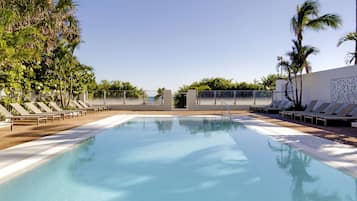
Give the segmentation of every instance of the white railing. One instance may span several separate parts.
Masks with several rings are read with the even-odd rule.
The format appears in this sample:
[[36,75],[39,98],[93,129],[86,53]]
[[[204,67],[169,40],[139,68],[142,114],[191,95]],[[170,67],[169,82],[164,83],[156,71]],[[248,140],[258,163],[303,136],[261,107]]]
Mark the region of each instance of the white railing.
[[273,99],[274,95],[273,96],[273,91],[248,90],[207,90],[205,91],[197,91],[197,104],[200,105],[267,105],[271,103]]
[[164,104],[163,94],[158,94],[157,91],[151,90],[136,91],[124,90],[105,90],[101,91],[94,91],[86,92],[85,99],[90,103],[94,105],[160,105]]

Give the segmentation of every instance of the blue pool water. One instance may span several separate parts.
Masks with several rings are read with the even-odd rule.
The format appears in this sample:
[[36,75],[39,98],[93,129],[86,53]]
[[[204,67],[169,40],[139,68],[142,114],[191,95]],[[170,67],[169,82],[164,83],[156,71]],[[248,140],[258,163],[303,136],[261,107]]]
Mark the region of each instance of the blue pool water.
[[87,141],[76,148],[54,159],[43,165],[0,186],[0,201],[6,201],[234,201],[357,201],[357,180],[323,164],[302,153],[254,132],[237,123],[219,119],[199,118],[185,118],[137,118],[117,127],[108,130]]

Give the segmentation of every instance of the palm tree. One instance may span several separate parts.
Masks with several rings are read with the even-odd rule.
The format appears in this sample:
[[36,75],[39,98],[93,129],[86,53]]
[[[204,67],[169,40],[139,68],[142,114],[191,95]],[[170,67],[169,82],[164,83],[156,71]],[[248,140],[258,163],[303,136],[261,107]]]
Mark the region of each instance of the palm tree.
[[356,61],[357,55],[357,32],[350,32],[339,40],[337,46],[339,46],[343,44],[344,42],[351,41],[355,41],[356,45],[355,50],[354,52],[348,52],[347,56],[346,63],[353,63],[354,60],[354,64],[357,64],[357,59]]
[[74,0],[59,0],[56,5],[55,7],[55,11],[57,15],[58,21],[60,22],[57,27],[59,36],[65,40],[68,44],[69,48],[71,49],[73,53],[76,48],[77,48],[81,41],[79,24],[78,20],[74,14],[77,6],[73,1]]
[[311,68],[308,61],[308,57],[314,54],[318,53],[318,49],[314,47],[306,45],[301,45],[298,40],[293,40],[293,46],[291,51],[287,53],[289,60],[286,60],[282,58],[279,58],[277,66],[283,69],[288,75],[288,80],[290,84],[291,91],[294,91],[292,97],[290,97],[288,92],[286,89],[286,96],[289,100],[294,102],[295,108],[298,110],[303,109],[302,104],[302,94],[303,90],[302,85],[302,74],[304,70]]
[[[297,5],[297,13],[292,17],[291,22],[291,26],[297,39],[298,45],[302,47],[303,38],[303,34],[306,29],[309,29],[317,31],[326,29],[328,27],[334,28],[338,28],[342,23],[341,19],[338,15],[334,14],[325,14],[321,16],[319,15],[320,9],[320,3],[316,0],[306,0],[301,6]],[[312,70],[310,68],[303,69],[308,73]]]
[[354,41],[355,43],[355,48],[354,52],[348,52],[347,56],[346,63],[353,63],[353,60],[355,65],[357,64],[357,30],[357,0],[356,1],[356,6],[355,4],[356,12],[356,19],[355,17],[356,23],[355,32],[351,32],[347,34],[339,40],[337,46],[339,46],[343,44],[345,42],[350,41]]

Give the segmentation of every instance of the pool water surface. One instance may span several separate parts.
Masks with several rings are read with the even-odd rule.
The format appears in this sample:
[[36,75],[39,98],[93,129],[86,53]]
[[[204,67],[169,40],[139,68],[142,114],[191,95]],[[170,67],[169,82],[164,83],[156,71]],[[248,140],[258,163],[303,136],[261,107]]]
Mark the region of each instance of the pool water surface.
[[318,161],[305,154],[246,128],[241,124],[218,118],[210,118],[168,117],[166,118],[136,118],[116,127],[107,130],[83,143],[77,147],[53,159],[37,168],[18,177],[0,186],[0,201],[7,201],[165,201],[235,201],[239,200],[246,201],[357,201],[357,179],[345,174]]

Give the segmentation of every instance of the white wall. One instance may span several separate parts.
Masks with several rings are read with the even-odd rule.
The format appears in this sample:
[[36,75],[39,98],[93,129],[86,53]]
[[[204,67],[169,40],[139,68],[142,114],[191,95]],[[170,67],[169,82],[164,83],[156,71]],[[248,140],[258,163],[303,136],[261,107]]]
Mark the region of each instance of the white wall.
[[[319,100],[329,102],[355,103],[357,103],[357,65],[351,66],[344,67],[323,71],[321,71],[303,75],[303,104],[307,104],[312,100]],[[276,84],[281,85],[281,82]]]

